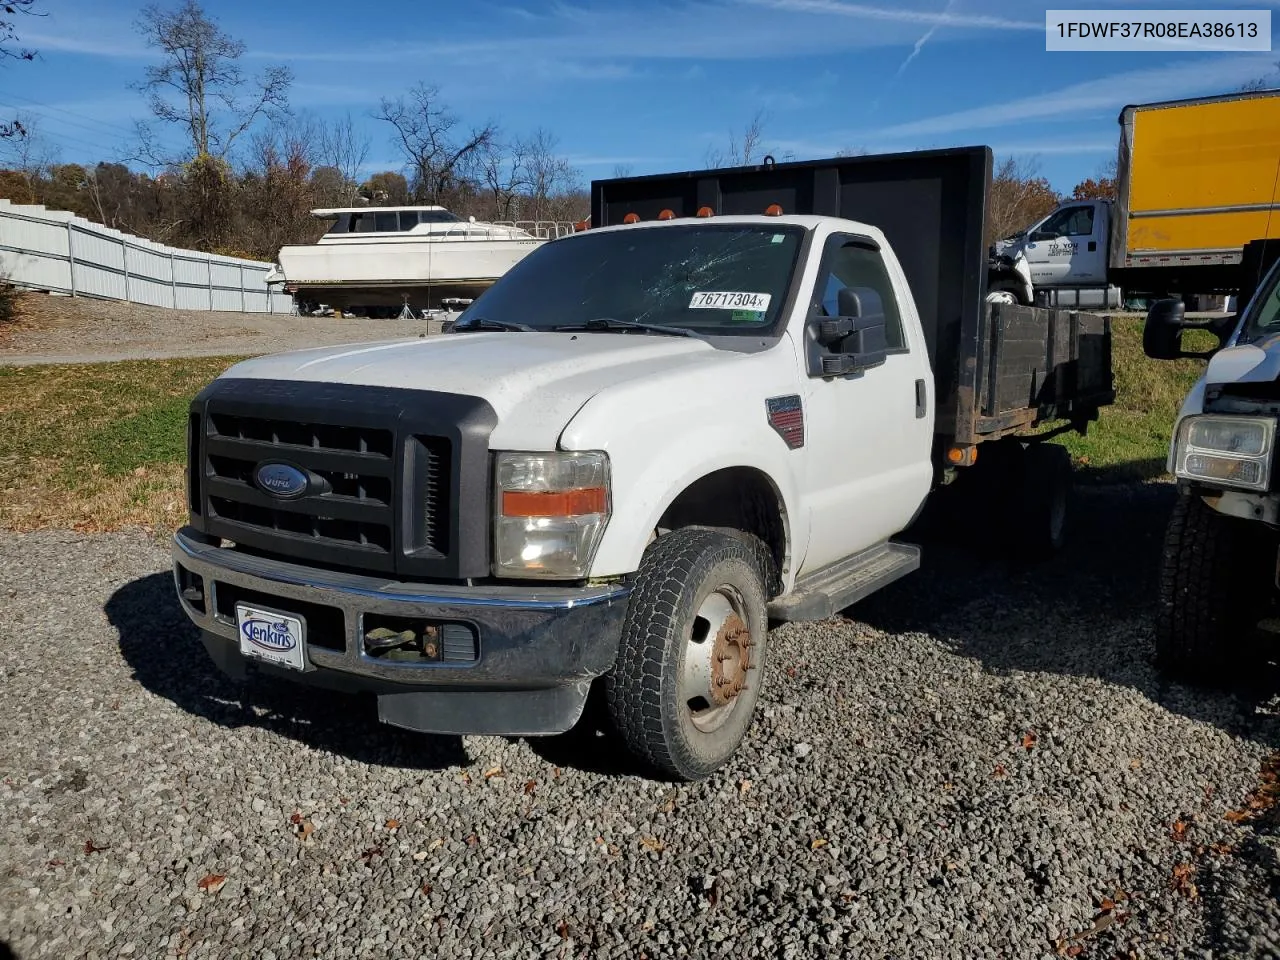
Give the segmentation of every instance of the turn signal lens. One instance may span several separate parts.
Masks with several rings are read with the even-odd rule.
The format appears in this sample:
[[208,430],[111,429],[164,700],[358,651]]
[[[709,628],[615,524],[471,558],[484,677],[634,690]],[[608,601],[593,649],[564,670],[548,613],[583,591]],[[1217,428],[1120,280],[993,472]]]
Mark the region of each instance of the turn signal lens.
[[502,514],[507,517],[570,517],[605,513],[608,509],[608,496],[604,486],[572,490],[531,492],[519,491],[504,491],[502,495]]
[[950,447],[947,452],[947,459],[949,463],[955,466],[972,466],[976,461],[978,452],[977,447]]

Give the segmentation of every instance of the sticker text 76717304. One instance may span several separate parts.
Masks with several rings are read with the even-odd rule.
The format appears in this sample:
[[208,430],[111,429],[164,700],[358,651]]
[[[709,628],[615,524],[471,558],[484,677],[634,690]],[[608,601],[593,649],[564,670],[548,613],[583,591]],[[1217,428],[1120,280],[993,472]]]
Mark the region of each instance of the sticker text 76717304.
[[708,292],[700,291],[693,294],[689,305],[689,309],[724,309],[747,310],[762,312],[767,310],[771,300],[771,294],[747,292]]

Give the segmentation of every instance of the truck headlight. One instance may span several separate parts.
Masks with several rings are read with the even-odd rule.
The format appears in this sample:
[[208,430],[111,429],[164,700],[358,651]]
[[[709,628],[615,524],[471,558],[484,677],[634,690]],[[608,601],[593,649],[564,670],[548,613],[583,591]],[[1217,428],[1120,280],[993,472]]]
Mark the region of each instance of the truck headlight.
[[500,453],[496,459],[494,527],[494,574],[500,576],[552,579],[576,579],[586,577],[610,515],[609,460],[604,452],[568,452],[522,453]]
[[1265,492],[1269,488],[1276,424],[1274,419],[1255,417],[1233,417],[1205,415],[1188,417],[1181,422],[1176,439],[1175,475],[1180,478],[1200,481],[1224,486]]

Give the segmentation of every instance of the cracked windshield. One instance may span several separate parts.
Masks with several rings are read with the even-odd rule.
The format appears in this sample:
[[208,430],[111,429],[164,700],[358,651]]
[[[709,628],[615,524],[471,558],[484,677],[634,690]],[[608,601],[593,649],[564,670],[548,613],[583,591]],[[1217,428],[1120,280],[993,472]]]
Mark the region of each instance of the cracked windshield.
[[757,334],[771,328],[781,311],[791,280],[803,232],[798,226],[764,226],[733,226],[633,228],[589,234],[545,245],[515,266],[500,285],[493,286],[457,319],[458,330],[503,324],[537,330],[630,328],[630,324],[671,327],[715,335]]

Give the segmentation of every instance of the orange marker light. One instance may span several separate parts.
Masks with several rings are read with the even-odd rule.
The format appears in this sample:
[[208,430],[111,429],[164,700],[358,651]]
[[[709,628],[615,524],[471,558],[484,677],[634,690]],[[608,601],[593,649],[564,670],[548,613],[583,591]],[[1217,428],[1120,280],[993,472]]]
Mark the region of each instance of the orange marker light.
[[607,494],[604,486],[552,492],[531,492],[505,491],[502,495],[502,514],[507,517],[566,517],[605,513],[607,509]]
[[947,459],[952,465],[959,466],[972,466],[976,461],[978,452],[976,447],[953,447],[948,449],[947,454]]
[[632,212],[627,214],[623,219],[623,224],[633,224],[640,221],[640,217],[636,213]]
[[697,216],[701,218],[708,218],[714,216],[714,212],[712,208],[708,206],[701,206],[697,212]]
[[671,209],[664,209],[659,213],[658,218],[660,220],[667,220],[674,219],[676,215]]
[[783,209],[779,204],[775,203],[768,206],[764,212],[768,216],[781,216],[783,213]]

